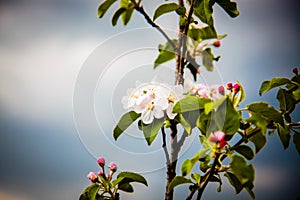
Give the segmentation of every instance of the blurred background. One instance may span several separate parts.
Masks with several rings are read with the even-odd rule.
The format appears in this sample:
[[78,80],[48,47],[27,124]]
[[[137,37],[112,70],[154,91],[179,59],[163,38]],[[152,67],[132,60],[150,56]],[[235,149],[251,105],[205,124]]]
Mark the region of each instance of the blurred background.
[[[104,155],[108,162],[115,161],[121,170],[138,170],[148,179],[149,188],[137,185],[134,194],[121,194],[124,199],[163,199],[165,174],[164,160],[160,147],[161,143],[159,139],[150,148],[137,136],[138,141],[127,139],[125,135],[117,142],[113,141],[111,134],[115,121],[125,112],[120,103],[122,96],[126,95],[126,88],[134,86],[134,80],[149,81],[153,74],[152,65],[157,52],[155,49],[159,42],[163,43],[164,39],[154,30],[148,29],[143,17],[135,12],[128,26],[124,27],[119,23],[115,28],[109,24],[114,10],[118,9],[116,4],[101,20],[97,19],[97,7],[100,2],[95,0],[88,1],[78,0],[13,0],[0,2],[0,200],[57,200],[78,199],[79,195],[89,183],[86,176],[89,171],[99,171],[94,158]],[[229,34],[222,42],[221,48],[214,51],[222,57],[217,66],[217,75],[218,83],[240,80],[248,94],[244,105],[254,101],[267,101],[276,107],[275,90],[260,98],[258,91],[261,82],[275,76],[292,77],[292,68],[299,66],[300,60],[299,54],[300,44],[299,3],[295,0],[280,1],[276,0],[238,0],[239,17],[232,19],[216,6],[215,21],[219,34]],[[254,159],[256,170],[255,192],[258,199],[296,199],[300,197],[299,187],[300,183],[300,158],[291,142],[289,150],[284,150],[277,136],[267,138],[270,142]],[[204,193],[204,199],[250,199],[244,190],[239,196],[234,196],[234,191],[225,180],[222,193],[216,193],[217,185],[211,184]],[[167,14],[156,21],[167,29],[174,29],[178,22],[172,20],[173,14]],[[152,17],[155,7],[164,1],[151,2],[146,0],[142,3]],[[196,149],[188,147],[196,141],[192,137],[187,144],[187,152],[182,158],[193,155]],[[177,200],[185,198],[185,187],[180,187],[175,194]],[[91,92],[85,97],[83,85],[87,82],[92,83]],[[294,121],[300,121],[300,112],[298,107],[293,116]],[[168,68],[163,68],[157,73],[164,74],[172,71]],[[125,60],[122,55],[130,55],[135,61]],[[123,65],[125,69],[117,74],[119,65]],[[143,51],[130,51],[144,46]],[[79,104],[88,97],[87,105]],[[105,93],[111,98],[105,99]],[[77,96],[73,97],[74,90]]]

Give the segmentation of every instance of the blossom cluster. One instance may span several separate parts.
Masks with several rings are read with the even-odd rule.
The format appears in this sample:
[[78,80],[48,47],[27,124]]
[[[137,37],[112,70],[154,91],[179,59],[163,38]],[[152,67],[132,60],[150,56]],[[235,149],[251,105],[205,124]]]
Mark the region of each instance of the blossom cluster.
[[185,90],[188,94],[197,95],[202,98],[209,98],[215,101],[219,99],[225,95],[225,90],[224,86],[220,85],[217,85],[209,86],[205,84],[199,83],[195,83],[188,79],[185,80],[184,88]]
[[153,122],[154,118],[162,118],[166,115],[169,119],[173,119],[177,115],[172,112],[173,108],[177,101],[181,99],[183,95],[183,90],[182,86],[170,86],[166,84],[157,83],[151,82],[152,83],[138,85],[137,88],[130,92],[129,91],[129,96],[125,96],[122,100],[125,109],[132,109],[137,113],[141,114],[141,119],[145,124],[149,124]]
[[141,119],[144,124],[148,124],[152,123],[155,118],[158,119],[165,117],[169,119],[175,119],[176,114],[172,113],[173,107],[179,100],[183,98],[183,94],[193,95],[197,95],[202,98],[209,98],[215,101],[219,99],[225,95],[225,90],[224,86],[217,85],[213,86],[209,86],[205,84],[199,83],[195,83],[188,79],[185,79],[185,83],[183,87],[180,85],[172,86],[165,84],[155,82],[151,82],[146,84],[137,84],[136,88],[128,92],[127,96],[123,97],[122,102],[124,108],[132,110],[141,115]]
[[110,181],[112,177],[112,176],[117,170],[117,165],[113,162],[112,162],[107,166],[110,172],[110,173],[105,175],[105,159],[101,157],[97,159],[97,161],[98,165],[102,168],[101,169],[97,174],[94,172],[89,172],[87,176],[88,179],[93,183],[101,182],[100,181],[99,176],[104,177],[108,180]]

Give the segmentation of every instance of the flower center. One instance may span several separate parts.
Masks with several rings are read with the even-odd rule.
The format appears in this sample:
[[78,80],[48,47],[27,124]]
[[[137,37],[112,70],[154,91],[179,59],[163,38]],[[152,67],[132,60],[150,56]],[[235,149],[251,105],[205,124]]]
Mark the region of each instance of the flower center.
[[153,110],[154,106],[154,104],[155,103],[152,102],[148,103],[147,108],[149,110]]

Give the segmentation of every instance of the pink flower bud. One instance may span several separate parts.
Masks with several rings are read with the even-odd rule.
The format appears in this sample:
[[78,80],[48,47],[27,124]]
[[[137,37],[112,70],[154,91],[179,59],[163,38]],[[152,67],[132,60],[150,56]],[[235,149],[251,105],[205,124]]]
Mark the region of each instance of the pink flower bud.
[[102,176],[104,173],[101,169],[98,173],[99,176]]
[[233,85],[233,89],[235,93],[236,91],[236,93],[240,91],[240,85],[236,83],[236,84]]
[[227,143],[227,141],[225,139],[226,134],[220,131],[216,131],[212,136],[210,136],[209,140],[212,142],[218,143],[219,144],[221,148],[225,146]]
[[221,45],[221,41],[219,40],[215,40],[213,43],[214,46],[216,47],[220,47]]
[[99,159],[98,157],[97,163],[100,165],[98,166],[104,167],[105,163],[105,159],[101,157]]
[[227,91],[228,90],[231,90],[233,86],[231,82],[228,82],[226,86]]
[[298,68],[296,67],[294,68],[293,69],[293,74],[294,72],[297,76],[298,74]]
[[117,171],[117,165],[113,162],[111,162],[108,167],[112,172],[113,172]]
[[87,177],[92,183],[96,183],[98,178],[98,176],[93,172],[89,172],[89,175],[88,173]]
[[225,95],[225,90],[224,86],[220,86],[218,87],[218,91],[221,95]]
[[106,176],[108,180],[111,180],[111,174],[107,174]]

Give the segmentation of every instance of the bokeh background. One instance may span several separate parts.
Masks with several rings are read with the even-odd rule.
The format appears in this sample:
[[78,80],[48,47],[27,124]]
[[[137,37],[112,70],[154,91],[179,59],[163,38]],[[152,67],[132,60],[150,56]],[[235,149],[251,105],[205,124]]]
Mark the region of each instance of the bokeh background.
[[[124,139],[116,143],[120,148],[116,151],[111,135],[114,123],[100,122],[105,127],[92,127],[96,124],[82,114],[81,123],[86,122],[85,127],[78,128],[78,121],[74,120],[73,103],[78,101],[73,99],[73,92],[78,84],[78,77],[83,73],[82,69],[89,64],[90,59],[98,63],[97,75],[108,66],[100,64],[120,48],[132,50],[132,44],[141,41],[150,46],[156,47],[159,42],[164,42],[163,38],[153,29],[142,35],[134,29],[148,27],[142,16],[135,12],[127,28],[121,25],[110,27],[111,11],[101,20],[97,19],[97,7],[100,1],[66,0],[14,0],[12,1],[0,1],[0,200],[58,200],[77,199],[82,190],[90,183],[85,176],[90,171],[98,171],[95,156],[105,156],[109,160],[119,163],[119,169],[130,169],[136,167],[141,171],[141,166],[151,166],[153,159],[139,160],[134,153],[141,152],[147,157],[147,152],[156,150],[160,145],[159,140],[154,144],[153,150],[139,140],[132,149],[132,141]],[[262,81],[277,76],[292,76],[291,68],[299,66],[300,60],[299,54],[300,44],[299,3],[295,0],[280,1],[276,0],[238,0],[240,16],[234,19],[229,18],[222,10],[216,7],[215,20],[218,32],[230,35],[222,41],[222,47],[215,52],[222,56],[217,66],[218,71],[222,78],[222,82],[241,80],[247,92],[246,104],[255,101],[267,101],[276,106],[275,91],[262,97],[258,96],[258,89]],[[299,170],[300,158],[291,142],[289,150],[284,150],[276,135],[275,136],[269,139],[268,146],[259,153],[253,162],[256,168],[256,177],[255,190],[258,199],[296,199],[300,197],[300,174]],[[121,86],[125,80],[144,77],[148,78],[144,73],[148,71],[152,75],[150,62],[155,59],[154,51],[150,51],[147,57],[143,57],[146,51],[136,60],[147,61],[141,72],[136,68],[133,74],[110,76],[111,83],[121,76],[114,88],[101,82],[101,78],[94,76],[97,87],[94,98],[98,103],[93,107],[97,117],[113,114],[116,119],[124,112],[119,104],[122,96],[126,94],[126,89],[131,83],[122,88]],[[165,170],[159,166],[154,171],[144,170],[144,175],[148,180],[150,188],[136,185],[136,192],[132,195],[122,194],[123,199],[163,199]],[[244,190],[239,196],[234,196],[234,191],[225,180],[222,193],[216,193],[217,185],[211,184],[205,193],[204,199],[250,199]],[[101,108],[101,92],[110,91],[122,91],[123,88],[125,93],[117,94],[112,92],[113,103]],[[165,28],[173,29],[177,22],[172,20],[173,14],[168,14],[157,21]],[[145,8],[152,16],[154,8],[163,1],[144,1]],[[127,30],[131,30],[130,34],[126,33],[124,43],[114,42],[114,34],[123,33]],[[184,199],[184,187],[180,187],[176,194],[176,199]],[[103,42],[110,45],[105,46],[105,53],[99,54],[97,47],[103,48]],[[294,120],[300,120],[299,107],[293,115]],[[156,157],[155,162],[164,163],[164,157]],[[84,138],[92,138],[94,143],[90,142]],[[190,149],[186,152],[194,153],[195,149]],[[99,138],[99,146],[94,138]],[[115,4],[112,10],[117,8]]]

